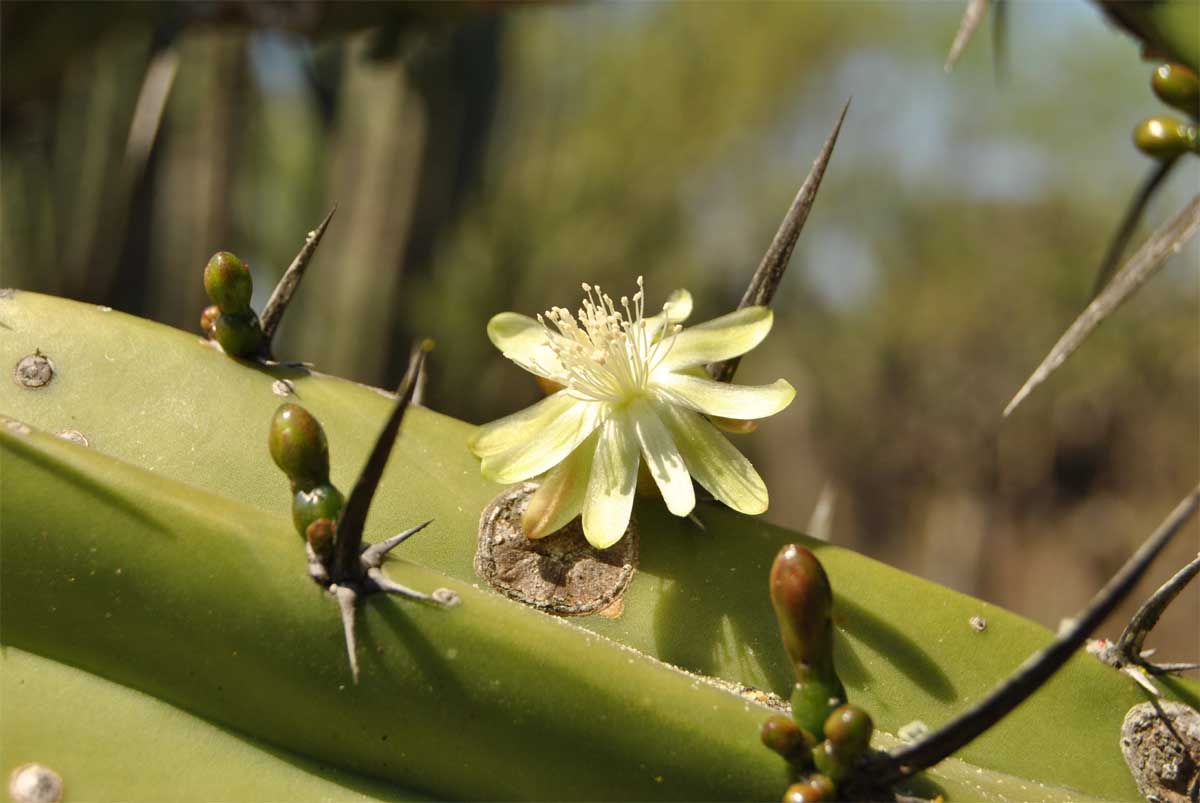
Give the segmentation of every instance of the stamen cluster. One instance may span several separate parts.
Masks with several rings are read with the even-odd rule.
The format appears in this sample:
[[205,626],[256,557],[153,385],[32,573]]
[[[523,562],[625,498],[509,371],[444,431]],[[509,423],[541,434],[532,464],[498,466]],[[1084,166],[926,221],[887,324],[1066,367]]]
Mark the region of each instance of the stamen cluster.
[[667,355],[680,326],[670,324],[665,313],[653,326],[644,316],[644,278],[638,276],[638,289],[632,300],[622,295],[619,310],[611,297],[598,286],[583,283],[584,299],[575,316],[564,307],[553,307],[536,319],[546,330],[546,340],[561,367],[551,368],[540,366],[550,377],[568,389],[574,397],[589,401],[623,402],[646,391],[652,373]]

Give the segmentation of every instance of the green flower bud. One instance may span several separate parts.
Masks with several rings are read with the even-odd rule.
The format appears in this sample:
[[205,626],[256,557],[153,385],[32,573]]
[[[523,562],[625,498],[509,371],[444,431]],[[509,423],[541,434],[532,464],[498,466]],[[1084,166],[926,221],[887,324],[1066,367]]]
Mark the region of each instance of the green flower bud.
[[815,737],[805,731],[789,718],[781,715],[775,715],[765,721],[760,730],[760,736],[763,744],[799,768],[803,769],[811,766],[811,749],[816,743]]
[[309,527],[319,519],[325,518],[335,523],[344,504],[344,497],[334,486],[327,484],[318,485],[307,491],[301,490],[294,494],[292,507],[293,521],[297,531],[307,538]]
[[783,799],[783,803],[823,803],[836,800],[837,792],[836,786],[830,778],[819,773],[814,773],[803,781],[791,785],[787,790]]
[[247,266],[233,254],[228,252],[218,252],[209,261],[204,270],[204,285],[207,296],[225,313],[241,313],[249,310],[252,293],[252,279]]
[[326,436],[319,422],[305,408],[288,402],[277,408],[271,422],[268,440],[269,451],[274,462],[291,479],[294,491],[307,491],[329,482],[329,454]]
[[869,745],[873,727],[870,715],[860,707],[852,704],[846,704],[836,709],[827,719],[824,726],[824,735],[836,752],[845,757],[856,757],[863,754]]
[[232,356],[243,357],[251,356],[257,352],[261,344],[263,335],[258,317],[251,309],[243,313],[219,313],[214,328],[214,337],[226,353]]
[[335,529],[333,520],[323,517],[315,520],[306,528],[305,533],[306,540],[316,556],[324,562],[331,560],[334,552],[334,537]]
[[1195,125],[1185,123],[1174,118],[1163,116],[1149,117],[1140,123],[1134,130],[1134,141],[1137,148],[1147,155],[1157,159],[1173,158],[1189,151],[1200,154],[1200,136]]
[[215,325],[220,313],[218,306],[212,305],[204,309],[200,318],[200,330],[210,339],[215,338]]
[[1152,75],[1151,83],[1153,90],[1160,100],[1169,105],[1188,114],[1194,119],[1200,116],[1200,78],[1189,68],[1180,64],[1165,63],[1159,66]]
[[798,680],[792,696],[792,715],[798,725],[813,734],[820,733],[826,719],[833,710],[845,702],[845,690],[833,667],[832,592],[828,577],[812,552],[799,545],[787,545],[777,555],[770,574],[770,590],[784,645],[794,665]]
[[813,748],[812,753],[813,762],[818,772],[826,776],[836,784],[846,780],[852,773],[854,762],[859,756],[850,756],[842,754],[828,740],[820,743]]

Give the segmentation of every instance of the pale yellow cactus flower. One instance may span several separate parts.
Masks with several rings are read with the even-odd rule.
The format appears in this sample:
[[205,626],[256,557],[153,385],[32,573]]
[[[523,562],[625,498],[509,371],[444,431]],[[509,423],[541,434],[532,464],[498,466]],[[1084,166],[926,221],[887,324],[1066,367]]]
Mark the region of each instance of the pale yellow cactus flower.
[[583,284],[584,300],[576,315],[559,306],[534,319],[509,311],[493,316],[486,329],[493,344],[521,367],[564,388],[526,409],[478,428],[469,442],[485,478],[505,485],[541,476],[540,485],[530,500],[522,521],[526,536],[537,539],[560,529],[581,513],[586,540],[599,549],[617,543],[628,527],[641,459],[645,462],[671,514],[689,516],[695,505],[693,478],[719,501],[740,512],[757,515],[768,508],[768,492],[758,472],[705,416],[747,420],[764,418],[785,409],[796,392],[783,378],[764,386],[741,386],[711,381],[702,366],[745,354],[759,344],[772,329],[772,312],[763,306],[748,307],[685,330],[678,324],[691,313],[692,299],[686,291],[676,291],[658,315],[644,317],[644,282],[639,276],[637,293],[616,303],[598,287]]

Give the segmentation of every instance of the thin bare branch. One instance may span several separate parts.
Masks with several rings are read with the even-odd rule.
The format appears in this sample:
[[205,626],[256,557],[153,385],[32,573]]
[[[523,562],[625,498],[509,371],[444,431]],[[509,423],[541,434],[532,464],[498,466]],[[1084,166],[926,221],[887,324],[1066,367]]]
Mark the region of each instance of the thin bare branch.
[[1074,352],[1099,324],[1114,311],[1163,265],[1171,255],[1179,252],[1186,243],[1200,228],[1200,195],[1197,195],[1171,220],[1152,235],[1124,265],[1101,294],[1080,314],[1005,408],[1003,415],[1008,416],[1021,402]]
[[1029,658],[1008,678],[977,703],[941,728],[914,742],[868,759],[865,771],[882,783],[892,783],[938,763],[966,745],[993,725],[1027,698],[1067,662],[1092,632],[1132,590],[1153,560],[1200,506],[1200,485],[1183,499],[1135,553],[1109,581],[1072,623],[1052,643]]
[[1170,173],[1178,159],[1167,159],[1156,164],[1131,200],[1111,241],[1097,273],[1092,292],[1093,299],[1104,289],[1119,263],[1120,258],[1140,221],[1148,202]]
[[[821,149],[778,229],[768,249],[755,272],[738,306],[738,309],[754,305],[769,305],[788,265],[798,239],[810,213],[850,104],[849,98],[842,110],[836,123]],[[718,381],[731,381],[741,358],[734,358],[729,360],[709,366],[709,373]]]
[[397,391],[397,401],[389,418],[377,439],[365,465],[359,475],[338,520],[335,536],[335,559],[333,576],[336,582],[347,578],[360,579],[365,571],[360,557],[363,532],[370,504],[389,458],[411,398],[421,366],[432,347],[431,341],[426,340],[413,349],[408,367]]
[[1133,615],[1116,643],[1116,650],[1127,662],[1149,667],[1148,663],[1142,656],[1143,645],[1147,636],[1157,623],[1161,615],[1169,605],[1200,571],[1200,556],[1197,556],[1152,594],[1140,608]]
[[968,0],[968,3],[945,62],[944,69],[947,73],[951,71],[980,24],[986,16],[990,4],[989,0]]
[[275,332],[303,277],[304,273],[337,209],[336,203],[317,228],[308,234],[304,244],[275,287],[264,309],[261,319],[263,338],[262,354],[271,358],[271,346]]

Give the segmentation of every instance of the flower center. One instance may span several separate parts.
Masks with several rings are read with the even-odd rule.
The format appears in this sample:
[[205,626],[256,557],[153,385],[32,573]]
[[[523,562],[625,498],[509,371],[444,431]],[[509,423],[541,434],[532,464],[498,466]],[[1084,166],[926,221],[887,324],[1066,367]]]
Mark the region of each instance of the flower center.
[[582,401],[625,402],[644,392],[654,369],[668,353],[681,326],[671,326],[665,311],[658,322],[645,319],[643,277],[637,278],[638,289],[631,300],[623,295],[618,305],[597,286],[581,284],[585,295],[581,307],[575,315],[565,308],[554,307],[536,318],[545,329],[548,344],[558,359],[562,369],[551,372],[553,378]]

